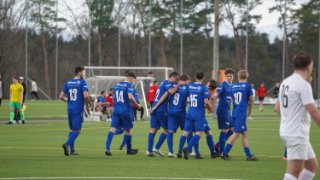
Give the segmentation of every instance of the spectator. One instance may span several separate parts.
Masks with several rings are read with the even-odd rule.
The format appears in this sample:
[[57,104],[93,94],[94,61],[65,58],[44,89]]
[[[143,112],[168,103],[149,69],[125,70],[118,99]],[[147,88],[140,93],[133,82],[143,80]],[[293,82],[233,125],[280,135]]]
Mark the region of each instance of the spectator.
[[0,108],[1,106],[3,94],[2,86],[3,86],[1,78],[1,73],[0,76]]
[[257,94],[259,101],[260,106],[259,111],[263,111],[264,110],[263,103],[264,99],[267,95],[267,91],[264,85],[264,83],[261,83],[260,87],[257,89]]
[[149,107],[151,107],[153,102],[154,101],[156,97],[156,93],[158,89],[158,85],[157,80],[154,80],[152,84],[153,85],[149,87],[148,90],[146,99]]
[[[252,88],[252,94],[254,95],[252,95],[254,99],[255,102],[256,92],[256,91],[254,87],[254,84],[253,83],[251,84]],[[253,120],[253,118],[250,114],[250,116],[248,116],[248,120]],[[252,106],[254,104],[253,102]]]
[[[275,104],[277,103],[278,99],[279,92],[280,84],[278,81],[275,85],[273,92],[275,100],[276,101]],[[274,112],[276,112],[276,105],[274,108]]]
[[114,102],[113,98],[114,94],[114,89],[112,88],[110,88],[109,93],[106,97],[106,103],[107,107],[106,105],[107,115],[107,120],[110,120],[111,122],[111,118],[114,106]]
[[38,89],[37,84],[34,77],[33,79],[32,77],[31,86],[31,96],[32,100],[36,99],[39,100],[38,93]]
[[104,120],[104,114],[106,114],[106,100],[105,91],[103,91],[105,90],[101,91],[100,95],[97,99],[96,109],[99,113],[100,111],[100,120]]
[[[151,77],[154,78],[154,75],[152,71],[150,71],[149,73],[148,71],[147,77]],[[151,79],[150,84],[149,86],[153,86],[154,80],[153,82]]]

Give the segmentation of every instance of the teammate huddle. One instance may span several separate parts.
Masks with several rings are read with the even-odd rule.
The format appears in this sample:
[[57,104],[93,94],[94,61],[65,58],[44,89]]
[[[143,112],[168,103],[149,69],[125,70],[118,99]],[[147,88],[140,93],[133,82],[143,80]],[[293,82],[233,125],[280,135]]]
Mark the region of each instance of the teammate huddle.
[[[191,83],[188,75],[181,76],[176,72],[171,73],[168,80],[163,81],[160,85],[151,109],[150,130],[148,137],[148,145],[147,156],[152,157],[156,155],[164,156],[160,149],[167,137],[169,156],[188,159],[193,148],[197,159],[202,159],[199,147],[199,139],[205,132],[207,142],[212,158],[220,157],[225,160],[230,160],[229,153],[236,139],[242,136],[242,142],[247,161],[256,161],[257,159],[251,152],[249,147],[246,121],[247,115],[251,116],[251,108],[253,101],[252,86],[247,82],[248,74],[245,70],[241,70],[237,73],[239,82],[232,84],[234,72],[228,68],[225,72],[226,81],[220,84],[217,90],[215,81],[210,81],[207,86],[203,85],[204,73],[199,71],[195,76],[196,81]],[[295,56],[294,61],[295,72],[281,83],[279,99],[276,105],[277,112],[281,115],[280,133],[288,152],[287,169],[284,180],[308,180],[313,178],[318,168],[317,160],[309,140],[310,126],[310,115],[320,127],[320,114],[315,106],[310,83],[313,61],[310,55],[302,53]],[[126,74],[126,80],[115,85],[114,90],[114,108],[110,130],[107,135],[105,155],[111,156],[111,145],[114,135],[126,132],[122,143],[127,145],[127,155],[133,155],[138,153],[138,149],[132,149],[133,107],[140,108],[139,99],[134,97],[135,92],[133,86],[136,78],[134,74],[130,72]],[[83,118],[84,100],[89,98],[88,89],[86,83],[82,78],[84,74],[84,67],[76,67],[74,79],[68,81],[60,95],[60,99],[68,102],[68,116],[70,131],[67,142],[62,145],[65,155],[77,155],[74,148],[74,143],[82,127]],[[215,145],[210,131],[210,127],[206,117],[206,109],[210,109],[216,98],[220,98],[217,109],[218,127],[220,131],[219,142]],[[177,156],[173,153],[173,136],[179,127],[183,130],[180,140]],[[162,126],[163,130],[154,149],[154,139],[157,132]],[[191,102],[187,112],[188,99]],[[231,103],[234,107],[231,112]],[[64,95],[68,96],[67,100]]]

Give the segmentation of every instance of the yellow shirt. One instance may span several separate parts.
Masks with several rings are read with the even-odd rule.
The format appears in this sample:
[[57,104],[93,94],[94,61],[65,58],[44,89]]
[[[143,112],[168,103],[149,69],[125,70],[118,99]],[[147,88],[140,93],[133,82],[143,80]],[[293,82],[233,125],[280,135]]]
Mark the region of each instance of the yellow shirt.
[[22,94],[24,89],[22,85],[19,83],[15,83],[17,84],[11,84],[10,87],[11,98],[10,99],[11,102],[21,102],[22,100],[21,94]]

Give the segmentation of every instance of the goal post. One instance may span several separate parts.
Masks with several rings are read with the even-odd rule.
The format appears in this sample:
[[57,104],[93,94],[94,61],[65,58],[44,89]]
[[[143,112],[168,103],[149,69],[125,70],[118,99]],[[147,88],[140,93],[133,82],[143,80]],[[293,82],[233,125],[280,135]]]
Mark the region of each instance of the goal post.
[[[94,120],[98,119],[94,117],[97,113],[95,108],[97,104],[97,99],[100,95],[100,91],[104,91],[108,92],[110,88],[112,88],[118,83],[125,80],[127,78],[124,76],[94,76],[86,79],[88,85],[89,93],[91,97],[93,100],[93,107],[90,119],[88,120]],[[139,93],[140,104],[144,107],[146,115],[146,117],[149,117],[150,115],[149,109],[148,109],[145,91],[146,91],[145,86],[146,88],[145,84],[155,79],[152,77],[137,77],[134,87]]]

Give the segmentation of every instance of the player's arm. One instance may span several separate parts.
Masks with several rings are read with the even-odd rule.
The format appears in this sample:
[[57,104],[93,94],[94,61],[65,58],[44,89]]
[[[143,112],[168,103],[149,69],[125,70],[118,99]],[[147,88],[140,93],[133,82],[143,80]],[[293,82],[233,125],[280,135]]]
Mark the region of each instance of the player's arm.
[[68,100],[65,96],[65,93],[63,92],[61,92],[59,96],[59,99],[65,102],[69,101]]
[[164,93],[159,100],[155,106],[151,109],[151,113],[155,111],[168,97],[170,94],[168,91]]
[[211,104],[209,100],[209,99],[206,98],[204,101],[205,103],[205,107],[210,111],[212,111]]
[[83,94],[86,104],[88,104],[91,108],[92,103],[91,105],[91,99],[88,91],[84,91]]
[[249,105],[248,110],[248,116],[251,116],[252,108],[253,102],[254,104],[254,99],[252,95],[250,97],[249,95],[249,100],[248,107]]
[[172,94],[176,93],[180,86],[184,84],[188,84],[187,83],[186,81],[179,81],[177,85],[175,87],[168,89],[168,91],[171,95]]
[[128,93],[129,100],[133,103],[140,108],[141,106],[135,99],[133,94],[132,93]]
[[305,107],[306,109],[309,113],[312,118],[317,124],[319,127],[320,125],[320,114],[316,107],[314,103],[310,103],[312,104],[306,104]]

